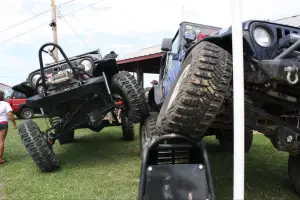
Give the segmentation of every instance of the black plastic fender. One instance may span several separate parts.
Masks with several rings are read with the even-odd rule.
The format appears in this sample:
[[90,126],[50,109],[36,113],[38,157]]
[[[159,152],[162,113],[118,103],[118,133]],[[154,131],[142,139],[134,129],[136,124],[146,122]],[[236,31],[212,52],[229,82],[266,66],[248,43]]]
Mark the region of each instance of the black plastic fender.
[[35,95],[36,93],[34,89],[32,88],[28,82],[23,82],[19,84],[12,87],[13,90],[23,93],[27,98],[29,98]]
[[[182,63],[186,58],[187,56],[193,48],[203,41],[207,41],[215,44],[221,47],[231,53],[232,53],[232,32],[231,28],[227,28],[229,29],[223,29],[216,33],[202,39],[198,41],[194,44],[189,47],[186,51]],[[255,51],[255,49],[252,42],[248,31],[243,31],[243,42],[244,46],[248,47],[248,49],[254,53]]]
[[119,69],[118,71],[116,59],[112,58],[105,58],[107,59],[100,60],[96,65],[92,73],[93,76],[96,77],[102,76],[102,72],[105,72],[106,75],[110,77],[117,73],[118,73]]
[[29,107],[25,105],[27,104],[20,104],[18,107],[18,113],[21,113],[22,109],[27,107]]

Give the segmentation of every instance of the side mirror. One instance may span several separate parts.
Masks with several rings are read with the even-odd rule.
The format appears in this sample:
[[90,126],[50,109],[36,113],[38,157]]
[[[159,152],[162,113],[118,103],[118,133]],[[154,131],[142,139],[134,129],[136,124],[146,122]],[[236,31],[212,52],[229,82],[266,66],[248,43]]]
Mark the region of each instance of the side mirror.
[[164,51],[168,52],[172,50],[172,39],[170,38],[164,38],[162,42],[161,49],[163,51]]

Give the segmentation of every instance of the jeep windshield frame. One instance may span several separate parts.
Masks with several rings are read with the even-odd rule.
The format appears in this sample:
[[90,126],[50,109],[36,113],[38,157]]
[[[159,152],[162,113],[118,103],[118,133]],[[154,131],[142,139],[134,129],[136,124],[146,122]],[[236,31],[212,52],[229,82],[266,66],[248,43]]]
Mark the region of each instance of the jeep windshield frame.
[[[187,30],[191,30],[195,31],[197,38],[200,33],[201,33],[205,35],[210,35],[221,30],[221,28],[219,27],[212,26],[201,24],[194,23],[190,22],[182,22],[180,25],[179,29],[180,33],[180,49],[184,51],[185,51],[189,48],[190,44],[184,39],[184,34]],[[197,39],[194,40],[197,41]]]
[[183,32],[182,30],[183,34],[186,30],[190,30],[191,29],[195,31],[197,35],[201,32],[202,33],[208,35],[212,34],[222,29],[219,27],[212,26],[200,24],[189,22],[182,22],[182,26]]
[[[83,58],[84,57],[88,57],[94,60],[95,60],[95,58],[99,60],[103,59],[102,55],[99,49],[92,51],[77,55],[69,58],[70,61],[72,61]],[[53,62],[45,64],[45,65],[44,69],[45,68],[57,65],[58,64],[66,63],[66,60],[64,59],[62,60],[61,60],[57,62]]]

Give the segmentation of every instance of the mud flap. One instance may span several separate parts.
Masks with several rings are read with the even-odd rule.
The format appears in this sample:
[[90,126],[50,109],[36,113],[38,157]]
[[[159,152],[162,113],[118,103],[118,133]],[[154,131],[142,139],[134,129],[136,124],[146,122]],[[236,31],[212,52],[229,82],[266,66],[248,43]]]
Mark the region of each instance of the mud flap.
[[143,153],[140,179],[138,200],[215,200],[215,194],[212,179],[211,171],[204,142],[197,142],[188,137],[175,134],[170,134],[158,137],[146,143]]

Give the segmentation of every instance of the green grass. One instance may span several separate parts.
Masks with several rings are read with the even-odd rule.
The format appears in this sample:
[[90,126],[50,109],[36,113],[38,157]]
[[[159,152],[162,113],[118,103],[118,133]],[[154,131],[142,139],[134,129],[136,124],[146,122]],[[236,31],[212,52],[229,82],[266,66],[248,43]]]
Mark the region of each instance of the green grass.
[[[132,200],[137,198],[140,168],[140,160],[138,136],[136,136],[136,140],[129,142],[122,141],[121,136],[121,130],[118,126],[104,129],[99,134],[88,130],[78,130],[76,134],[76,143],[64,145],[55,144],[54,149],[58,157],[61,161],[61,169],[53,173],[41,173],[31,159],[25,149],[16,130],[9,129],[8,137],[6,143],[5,158],[8,162],[4,165],[0,165],[0,195],[1,193],[1,183],[6,199],[86,199],[121,200]],[[290,187],[287,175],[287,154],[275,150],[268,139],[261,135],[255,135],[254,145],[250,151],[246,156],[246,182],[245,187],[246,195],[246,199],[257,200],[271,199],[274,200],[291,200],[298,199]],[[233,156],[229,153],[221,152],[217,141],[213,137],[205,138],[212,165],[212,171],[217,195],[217,199],[226,200],[232,199],[233,191],[232,187],[233,163]],[[43,119],[34,119],[41,127],[45,127],[45,123]],[[136,126],[136,134],[138,133],[138,126]]]

